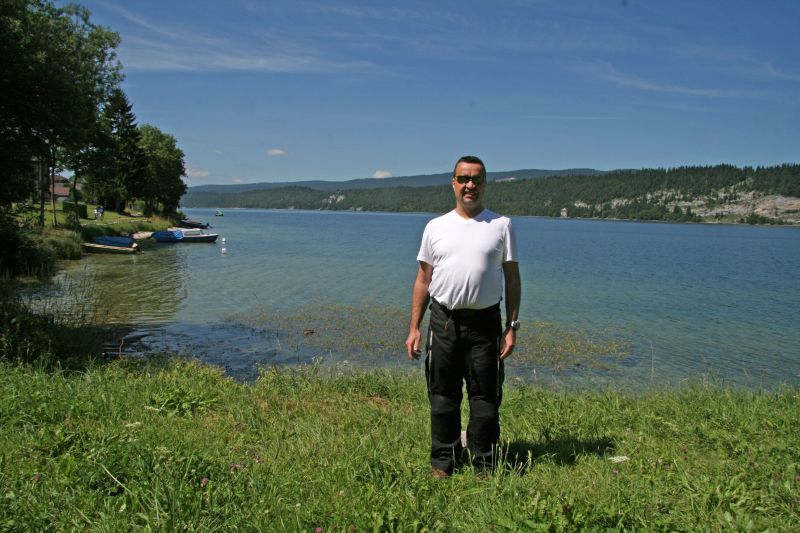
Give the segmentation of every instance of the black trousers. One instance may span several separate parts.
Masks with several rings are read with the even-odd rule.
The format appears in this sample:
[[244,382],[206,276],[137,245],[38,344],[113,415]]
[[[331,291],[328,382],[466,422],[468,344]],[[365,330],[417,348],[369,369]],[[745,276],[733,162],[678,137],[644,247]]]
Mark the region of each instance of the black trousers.
[[467,429],[467,448],[476,468],[491,468],[495,465],[497,444],[500,436],[499,409],[502,398],[502,385],[504,377],[503,363],[499,358],[502,330],[500,304],[479,310],[449,310],[433,299],[430,317],[426,363],[426,375],[431,413],[431,467],[450,473],[458,466],[464,453],[460,438],[462,389],[465,382],[469,403],[469,421]]

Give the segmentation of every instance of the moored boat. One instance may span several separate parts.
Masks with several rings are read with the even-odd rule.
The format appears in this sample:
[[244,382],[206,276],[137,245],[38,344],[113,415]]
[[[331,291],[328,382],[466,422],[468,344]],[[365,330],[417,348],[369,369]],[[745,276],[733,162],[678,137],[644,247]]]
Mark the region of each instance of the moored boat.
[[101,253],[124,254],[133,254],[139,252],[138,245],[134,243],[132,246],[107,245],[95,243],[82,243],[83,250],[88,253]]
[[207,229],[211,227],[210,224],[198,221],[191,219],[187,218],[180,221],[181,227],[192,228]]
[[169,229],[180,231],[183,236],[182,242],[215,242],[219,235],[215,233],[207,233],[201,229],[193,228],[171,228]]
[[156,231],[152,233],[151,237],[158,242],[165,243],[169,243],[180,242],[183,238],[183,233],[181,230],[173,229],[165,230]]
[[224,216],[223,212],[219,209],[216,209],[215,214],[215,216]]
[[99,236],[94,238],[95,243],[100,245],[113,246],[132,247],[135,245],[134,238],[127,236]]
[[151,236],[158,242],[166,243],[185,242],[203,242],[208,243],[217,241],[218,234],[212,233],[207,233],[201,229],[193,228],[168,228],[170,229],[154,232]]

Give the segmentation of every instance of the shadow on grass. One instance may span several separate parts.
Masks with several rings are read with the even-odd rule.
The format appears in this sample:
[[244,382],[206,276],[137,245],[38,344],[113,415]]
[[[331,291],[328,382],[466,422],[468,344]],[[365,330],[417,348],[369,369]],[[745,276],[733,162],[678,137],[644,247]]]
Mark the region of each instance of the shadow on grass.
[[607,437],[602,437],[594,439],[581,439],[569,436],[563,436],[542,442],[535,443],[524,440],[517,440],[508,444],[503,451],[503,463],[510,469],[522,475],[531,467],[540,462],[549,462],[561,466],[571,466],[575,464],[578,457],[590,455],[602,456],[616,449],[613,440]]

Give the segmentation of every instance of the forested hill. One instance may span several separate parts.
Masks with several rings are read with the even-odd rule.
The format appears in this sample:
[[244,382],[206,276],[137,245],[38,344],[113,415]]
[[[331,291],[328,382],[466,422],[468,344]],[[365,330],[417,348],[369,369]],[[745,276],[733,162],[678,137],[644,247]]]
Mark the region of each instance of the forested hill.
[[[785,164],[771,167],[741,168],[730,165],[615,171],[601,175],[552,177],[498,181],[488,185],[485,204],[496,211],[509,215],[558,216],[652,220],[740,222],[800,224],[800,164]],[[394,187],[375,189],[344,189],[332,192],[316,190],[308,187],[288,186],[275,189],[246,191],[230,194],[206,192],[189,192],[182,200],[183,207],[225,207],[423,212],[444,212],[452,209],[453,199],[451,187],[447,184],[425,187]]]
[[[441,185],[447,183],[451,176],[450,172],[437,174],[418,175],[382,178],[368,178],[343,181],[331,181],[317,180],[292,182],[291,187],[302,187],[324,191],[334,191],[360,189],[387,188],[405,186],[419,187]],[[594,175],[605,174],[609,172],[592,169],[576,168],[557,170],[523,169],[511,171],[491,172],[487,174],[488,181],[498,181],[512,179],[529,179],[553,176],[582,175]],[[236,193],[245,191],[283,188],[288,186],[287,182],[262,182],[258,183],[223,185],[207,185],[193,186],[188,189],[189,193],[209,192],[218,193]]]

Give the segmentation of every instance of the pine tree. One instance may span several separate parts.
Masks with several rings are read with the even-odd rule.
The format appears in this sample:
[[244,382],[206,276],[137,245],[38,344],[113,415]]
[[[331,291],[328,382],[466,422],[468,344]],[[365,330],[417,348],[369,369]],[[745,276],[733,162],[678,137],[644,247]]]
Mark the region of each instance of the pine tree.
[[97,138],[98,153],[87,173],[87,187],[98,203],[119,211],[124,210],[126,201],[145,197],[146,163],[145,155],[140,146],[140,135],[131,105],[127,97],[121,89],[116,89],[110,96],[103,110]]

